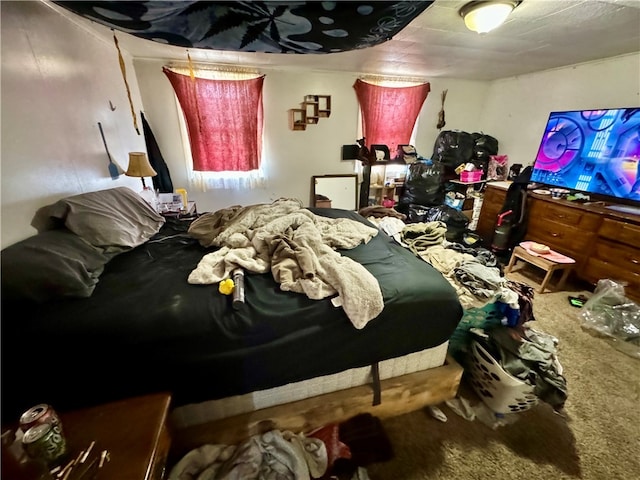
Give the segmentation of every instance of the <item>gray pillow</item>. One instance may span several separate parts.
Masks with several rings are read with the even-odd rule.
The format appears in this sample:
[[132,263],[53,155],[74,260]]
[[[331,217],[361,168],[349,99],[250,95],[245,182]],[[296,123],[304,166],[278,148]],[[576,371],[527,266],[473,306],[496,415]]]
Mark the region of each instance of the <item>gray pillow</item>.
[[114,188],[71,196],[38,210],[32,220],[31,225],[39,232],[56,228],[61,224],[94,246],[104,248],[108,252],[120,252],[140,245],[156,234],[166,220],[154,210],[134,191],[126,187],[116,187]]
[[2,271],[2,300],[29,300],[40,302],[62,297],[90,297],[109,258],[102,250],[93,246],[67,229],[59,229],[43,232],[3,249],[0,255]]

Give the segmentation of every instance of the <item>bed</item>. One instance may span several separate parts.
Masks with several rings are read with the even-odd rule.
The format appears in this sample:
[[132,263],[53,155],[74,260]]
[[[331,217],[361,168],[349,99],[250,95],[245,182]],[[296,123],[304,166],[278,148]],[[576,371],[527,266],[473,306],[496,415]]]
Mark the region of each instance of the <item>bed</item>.
[[[219,293],[217,284],[191,284],[187,280],[205,256],[218,249],[204,247],[188,232],[191,221],[157,216],[131,189],[121,187],[65,198],[38,211],[32,223],[41,233],[2,250],[2,418],[13,418],[31,405],[45,402],[62,411],[155,391],[171,391],[175,411],[186,428],[194,422],[185,418],[185,409],[211,401],[244,406],[220,416],[229,417],[275,407],[285,399],[298,401],[301,408],[311,405],[305,397],[358,387],[349,394],[354,408],[377,404],[384,410],[394,403],[384,401],[387,390],[414,409],[417,401],[438,402],[455,395],[462,370],[446,356],[446,345],[463,313],[455,291],[439,272],[379,231],[368,242],[338,253],[368,270],[379,284],[384,303],[382,312],[363,326],[357,329],[341,307],[335,307],[335,295],[317,301],[297,292],[283,291],[270,273],[245,273],[246,300],[241,309],[233,309],[231,297]],[[436,395],[429,397],[429,377],[414,377],[420,384],[413,393],[427,394],[412,400],[408,376],[422,373],[424,369],[448,380]],[[345,218],[373,228],[372,224],[355,212],[337,209],[305,209],[308,215],[334,219]],[[64,269],[72,271],[66,276],[81,277],[84,288],[72,288],[70,279],[60,280]],[[350,371],[360,385],[344,384],[334,376]],[[271,392],[276,400],[246,400],[254,392]],[[371,388],[371,377],[382,371],[381,392]],[[333,384],[318,391],[308,383],[319,378]],[[390,362],[409,357],[409,365],[396,372]],[[425,352],[437,352],[426,364],[421,356]],[[302,386],[309,393],[295,394],[292,385]],[[200,423],[211,421],[200,414]],[[352,400],[369,391],[362,400]]]

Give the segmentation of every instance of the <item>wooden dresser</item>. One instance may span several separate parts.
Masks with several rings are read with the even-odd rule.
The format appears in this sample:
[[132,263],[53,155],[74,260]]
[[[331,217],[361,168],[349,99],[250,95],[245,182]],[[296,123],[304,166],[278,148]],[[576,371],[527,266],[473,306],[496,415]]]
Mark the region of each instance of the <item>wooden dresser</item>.
[[[563,200],[552,199],[547,195],[539,195],[530,192],[528,202],[528,223],[526,239],[549,245],[552,249],[576,259],[575,275],[579,278],[585,280],[594,285],[601,279],[610,279],[626,284],[625,293],[635,301],[640,301],[640,216],[615,211],[600,205],[583,205]],[[484,238],[492,238],[497,213],[503,205],[507,190],[489,185],[486,188],[480,217],[476,231]]]
[[504,186],[504,182],[500,182],[502,187],[488,183],[484,191],[480,216],[475,230],[485,241],[488,245],[493,237],[497,216],[505,202],[507,190]]

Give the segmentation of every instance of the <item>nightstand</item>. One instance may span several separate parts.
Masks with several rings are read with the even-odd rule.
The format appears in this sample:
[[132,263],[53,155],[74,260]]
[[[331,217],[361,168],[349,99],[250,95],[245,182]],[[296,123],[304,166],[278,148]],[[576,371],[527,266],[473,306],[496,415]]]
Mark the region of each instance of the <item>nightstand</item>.
[[[62,466],[77,458],[94,443],[89,455],[83,466],[95,460],[92,470],[97,472],[96,478],[100,480],[158,480],[163,478],[166,461],[170,446],[170,437],[167,425],[167,418],[171,397],[167,392],[131,398],[81,410],[59,413],[67,445],[67,454]],[[108,451],[108,460],[104,459],[102,468],[97,468],[103,450]],[[73,479],[75,466],[69,479]],[[6,473],[3,468],[3,479]]]
[[177,211],[172,211],[160,212],[164,217],[171,218],[177,218],[181,219],[192,218],[197,217],[198,213],[196,203],[195,201],[187,201],[187,208],[183,210]]

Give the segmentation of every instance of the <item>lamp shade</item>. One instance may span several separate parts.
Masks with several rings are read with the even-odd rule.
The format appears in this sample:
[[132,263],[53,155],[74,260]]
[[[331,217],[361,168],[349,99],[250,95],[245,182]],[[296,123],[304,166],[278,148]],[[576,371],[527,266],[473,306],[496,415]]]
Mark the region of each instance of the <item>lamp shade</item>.
[[487,1],[473,1],[466,4],[458,11],[463,18],[467,28],[478,33],[486,33],[502,25],[509,15],[518,4],[520,2],[505,0],[491,0]]
[[125,173],[125,175],[133,177],[152,177],[157,175],[157,173],[153,168],[150,163],[145,152],[129,152],[129,162],[127,170]]

